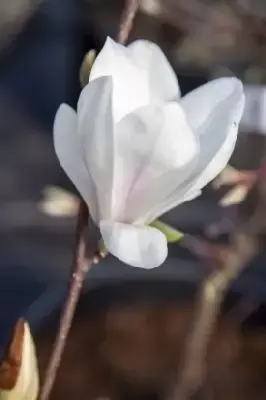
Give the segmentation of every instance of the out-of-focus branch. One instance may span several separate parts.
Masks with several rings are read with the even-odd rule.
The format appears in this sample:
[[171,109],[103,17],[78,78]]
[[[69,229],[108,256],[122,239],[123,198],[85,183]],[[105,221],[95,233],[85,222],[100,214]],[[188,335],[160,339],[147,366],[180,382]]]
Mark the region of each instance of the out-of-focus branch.
[[88,209],[85,203],[81,200],[76,232],[76,242],[74,254],[73,269],[73,273],[71,277],[68,294],[63,309],[60,320],[58,332],[56,337],[43,384],[39,399],[41,400],[45,400],[49,399],[57,374],[58,369],[60,365],[63,353],[71,326],[74,314],[83,284],[85,278],[89,269],[93,262],[93,257],[89,260],[86,259],[86,241],[88,230]]
[[201,388],[205,377],[207,351],[209,342],[225,295],[230,284],[243,270],[257,253],[259,246],[261,237],[264,233],[266,226],[265,209],[266,211],[266,182],[265,178],[262,174],[242,205],[241,214],[242,220],[231,235],[229,239],[229,244],[227,248],[219,254],[220,260],[217,256],[215,261],[219,260],[218,268],[209,274],[202,284],[200,290],[197,300],[193,326],[190,333],[187,338],[187,343],[185,349],[185,356],[183,365],[181,365],[180,374],[177,384],[174,388],[172,398],[179,400],[187,400]]
[[9,0],[8,2],[4,1],[0,1],[0,52],[6,49],[8,45],[10,45],[24,27],[25,25],[35,13],[42,1],[43,0]]
[[131,30],[132,30],[134,19],[138,10],[139,6],[139,0],[126,0],[125,8],[124,9],[122,13],[121,21],[117,37],[117,41],[122,44],[125,44],[128,39]]

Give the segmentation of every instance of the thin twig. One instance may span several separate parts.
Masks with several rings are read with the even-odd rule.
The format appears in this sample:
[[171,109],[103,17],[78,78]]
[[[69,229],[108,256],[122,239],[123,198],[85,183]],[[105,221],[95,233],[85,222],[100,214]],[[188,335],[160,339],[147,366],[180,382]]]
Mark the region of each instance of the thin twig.
[[[88,230],[88,209],[83,199],[80,204],[79,211],[76,233],[76,242],[73,266],[72,275],[70,281],[69,289],[65,303],[61,315],[58,332],[56,337],[46,373],[43,385],[39,396],[39,400],[48,400],[50,396],[57,374],[58,369],[60,365],[66,343],[73,319],[76,308],[87,272],[93,263],[98,261],[93,257],[89,260],[86,259],[86,238]],[[126,41],[129,35],[133,25],[133,21],[139,6],[139,1],[135,0],[127,0],[122,16],[117,39],[119,43],[124,44]]]
[[117,41],[121,44],[125,44],[132,29],[134,20],[135,17],[139,7],[139,0],[126,0],[126,3],[124,9],[122,13],[121,21],[118,34],[117,37]]
[[58,332],[56,337],[46,373],[43,386],[39,398],[41,400],[48,400],[53,387],[61,361],[67,338],[71,327],[74,314],[83,284],[84,280],[89,269],[93,262],[93,257],[90,261],[86,259],[86,239],[88,231],[88,209],[85,203],[81,201],[77,223],[75,251],[74,255],[73,270],[74,271],[71,277],[68,293],[61,315]]
[[250,237],[242,233],[238,233],[235,238],[236,239],[235,248],[228,250],[224,268],[215,271],[208,276],[201,286],[194,317],[194,324],[189,335],[188,334],[184,363],[181,370],[178,384],[174,389],[173,398],[177,400],[186,400],[196,393],[201,386],[205,376],[206,360],[206,356],[209,342],[226,292],[232,280],[237,277],[257,251],[257,247],[254,242],[250,240]]
[[[266,183],[264,177],[262,176],[247,197],[244,203],[249,206],[245,208],[246,218],[232,233],[229,239],[229,245],[227,251],[223,253],[220,268],[210,274],[205,280],[201,286],[194,317],[194,323],[190,333],[187,339],[184,362],[180,371],[180,375],[177,384],[173,389],[172,398],[178,400],[189,400],[201,387],[205,378],[206,366],[206,360],[208,347],[224,297],[230,284],[243,270],[258,251],[260,235],[265,232],[266,224],[265,212],[266,198]],[[254,200],[251,213],[250,211],[250,199]]]

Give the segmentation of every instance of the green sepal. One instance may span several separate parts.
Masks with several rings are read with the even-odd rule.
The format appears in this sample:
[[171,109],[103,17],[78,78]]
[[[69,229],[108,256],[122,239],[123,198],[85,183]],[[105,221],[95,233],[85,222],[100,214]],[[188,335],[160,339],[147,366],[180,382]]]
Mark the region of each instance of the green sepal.
[[155,228],[162,232],[166,237],[168,243],[175,243],[179,241],[183,238],[184,234],[178,230],[171,226],[159,220],[154,220],[150,225],[150,226]]

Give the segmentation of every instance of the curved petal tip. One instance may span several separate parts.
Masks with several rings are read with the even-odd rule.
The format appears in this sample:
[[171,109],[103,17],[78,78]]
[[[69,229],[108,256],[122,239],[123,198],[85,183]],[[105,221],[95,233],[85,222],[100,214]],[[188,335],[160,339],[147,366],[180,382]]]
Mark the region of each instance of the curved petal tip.
[[146,226],[139,226],[109,221],[100,221],[100,229],[105,245],[109,251],[111,253],[123,262],[134,267],[138,267],[147,269],[151,269],[160,266],[165,260],[168,253],[166,236],[161,232],[154,228]]

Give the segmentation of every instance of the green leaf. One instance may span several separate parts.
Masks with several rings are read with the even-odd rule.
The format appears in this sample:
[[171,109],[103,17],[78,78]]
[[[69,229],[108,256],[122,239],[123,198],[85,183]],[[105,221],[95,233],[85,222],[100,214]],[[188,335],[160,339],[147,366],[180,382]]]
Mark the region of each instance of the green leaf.
[[183,238],[184,234],[178,230],[171,226],[159,220],[156,220],[150,224],[150,226],[155,228],[162,232],[166,237],[168,242],[170,243],[174,243],[177,242]]

